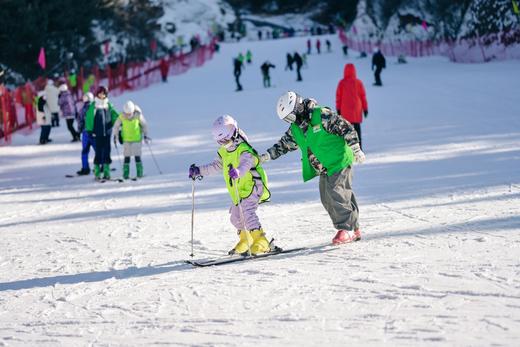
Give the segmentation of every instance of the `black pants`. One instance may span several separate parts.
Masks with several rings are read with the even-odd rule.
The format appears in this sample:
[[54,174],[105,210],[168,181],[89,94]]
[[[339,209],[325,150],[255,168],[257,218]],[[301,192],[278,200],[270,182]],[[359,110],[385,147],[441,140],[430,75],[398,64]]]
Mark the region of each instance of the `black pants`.
[[359,143],[361,149],[362,149],[362,145],[361,128],[361,123],[351,123],[354,127],[358,135]]
[[235,79],[237,87],[237,91],[241,90],[243,89],[241,85],[239,80],[241,73],[239,72],[235,72],[234,75],[235,75]]
[[268,74],[264,74],[263,77],[263,84],[265,88],[267,88],[271,86],[270,77]]
[[296,71],[297,69],[297,81],[302,81],[302,78],[300,70],[301,70],[301,66],[297,66]]
[[375,85],[382,86],[381,76],[382,68],[377,66],[374,74],[375,78]]
[[41,128],[39,144],[46,144],[49,140],[50,133],[51,129],[51,125],[42,125]]
[[99,136],[95,137],[95,153],[94,164],[99,165],[110,164],[111,162],[110,156],[111,146],[110,140],[112,136]]
[[51,116],[51,123],[52,127],[56,127],[55,126],[59,127],[59,113],[52,113]]
[[76,130],[73,125],[74,121],[74,119],[72,118],[68,119],[66,119],[66,121],[67,127],[74,141],[79,139],[79,134]]

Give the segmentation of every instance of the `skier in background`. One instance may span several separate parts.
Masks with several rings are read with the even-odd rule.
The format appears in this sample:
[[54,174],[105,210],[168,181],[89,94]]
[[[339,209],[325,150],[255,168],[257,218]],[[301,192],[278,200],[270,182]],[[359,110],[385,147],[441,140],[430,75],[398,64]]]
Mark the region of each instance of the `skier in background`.
[[261,66],[262,75],[263,79],[263,84],[265,88],[267,88],[271,87],[271,83],[270,74],[269,72],[270,68],[276,68],[274,67],[276,66],[269,62],[271,61],[265,61]]
[[252,62],[252,52],[248,49],[246,53],[246,56],[245,56],[247,64],[251,64]]
[[123,179],[129,179],[130,167],[130,162],[132,155],[135,159],[136,169],[136,176],[139,178],[143,177],[143,165],[141,160],[142,150],[142,141],[149,142],[149,139],[147,135],[148,131],[147,123],[139,106],[135,105],[132,101],[127,101],[123,108],[123,113],[119,116],[114,125],[114,145],[117,146],[119,130],[122,129],[121,133],[123,142],[124,159],[123,170]]
[[69,90],[67,85],[64,81],[60,86],[59,89],[58,106],[59,104],[61,114],[66,121],[67,127],[72,137],[71,142],[76,142],[80,140],[79,134],[74,127],[74,120],[76,117],[76,108],[73,96]]
[[356,131],[352,125],[327,107],[319,106],[313,98],[304,98],[296,93],[291,91],[282,95],[277,102],[277,113],[280,119],[290,123],[290,127],[277,143],[260,156],[262,162],[274,160],[291,151],[301,149],[303,180],[307,181],[319,175],[319,186],[321,202],[327,211],[337,231],[332,241],[334,245],[360,240],[359,211],[357,203],[352,187],[352,165],[354,160],[360,163],[364,162],[365,157],[359,145]]
[[311,39],[308,39],[307,42],[307,54],[311,54],[311,50],[312,46]]
[[297,77],[297,81],[302,81],[301,70],[301,69],[303,65],[303,61],[302,57],[297,53],[299,52],[295,52],[293,56],[293,60],[296,65]]
[[344,66],[344,75],[343,79],[339,81],[336,91],[336,105],[337,113],[354,126],[358,135],[360,149],[363,149],[361,133],[361,124],[364,118],[368,117],[368,107],[365,89],[362,81],[357,78],[355,66],[349,63]]
[[52,127],[59,127],[59,115],[60,109],[58,103],[59,90],[55,85],[53,79],[48,79],[47,84],[44,90],[45,92],[45,98],[50,111],[52,116],[51,123]]
[[36,102],[36,116],[37,124],[41,127],[39,143],[43,145],[53,141],[49,138],[51,130],[51,121],[52,115],[46,101],[45,91],[39,91],[37,95]]
[[372,69],[374,72],[375,81],[374,85],[377,86],[382,86],[381,75],[382,70],[387,67],[386,66],[386,60],[379,47],[376,47],[372,59]]
[[239,91],[243,90],[242,85],[241,85],[239,80],[241,75],[243,66],[243,63],[239,58],[235,58],[234,61],[234,71],[235,81],[237,86],[236,91]]
[[319,38],[316,41],[316,49],[318,54],[321,54],[321,42]]
[[257,153],[249,143],[247,136],[239,127],[235,119],[227,114],[216,119],[213,125],[212,134],[219,146],[217,158],[209,164],[198,166],[194,164],[189,168],[189,178],[194,179],[198,177],[222,173],[232,200],[230,221],[236,227],[240,240],[228,254],[244,254],[250,250],[253,255],[269,252],[271,248],[256,212],[259,204],[269,200],[270,194],[267,185],[267,177],[262,167]]
[[293,65],[294,61],[293,60],[293,56],[289,53],[287,53],[286,58],[286,62],[285,71],[289,70],[292,71],[293,69]]
[[108,99],[108,91],[104,86],[100,86],[96,92],[94,101],[88,108],[85,119],[85,130],[94,138],[95,144],[94,172],[96,180],[101,180],[101,169],[103,169],[103,179],[110,179],[110,167],[111,161],[110,154],[111,148],[110,143],[113,125],[119,115]]
[[162,80],[162,82],[166,83],[168,79],[169,66],[169,62],[166,56],[160,61],[159,67]]
[[331,51],[331,44],[330,40],[326,39],[327,52],[330,53]]
[[89,158],[90,146],[95,150],[95,144],[94,137],[86,131],[85,124],[85,120],[86,114],[90,106],[94,100],[94,96],[91,92],[87,92],[82,98],[83,104],[78,116],[78,130],[81,135],[82,141],[82,147],[81,156],[82,166],[81,170],[76,172],[77,175],[89,175],[91,170],[90,171],[88,156]]

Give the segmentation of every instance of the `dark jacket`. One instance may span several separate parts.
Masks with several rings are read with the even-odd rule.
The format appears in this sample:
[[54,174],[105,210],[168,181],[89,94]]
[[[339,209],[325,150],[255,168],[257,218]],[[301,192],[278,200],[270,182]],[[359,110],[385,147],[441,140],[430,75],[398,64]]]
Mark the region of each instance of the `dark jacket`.
[[382,69],[386,68],[386,62],[385,58],[381,52],[382,51],[378,51],[373,55],[372,60],[372,68],[373,70],[374,66],[380,69]]

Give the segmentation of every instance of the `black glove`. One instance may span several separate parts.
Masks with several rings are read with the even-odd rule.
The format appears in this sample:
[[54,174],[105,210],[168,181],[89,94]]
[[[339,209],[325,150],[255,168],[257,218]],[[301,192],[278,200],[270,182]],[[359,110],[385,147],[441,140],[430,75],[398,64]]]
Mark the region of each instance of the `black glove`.
[[337,109],[337,114],[340,115],[341,115],[341,110],[339,109]]
[[149,144],[152,140],[150,137],[146,136],[144,136],[144,142],[147,144]]
[[364,113],[364,118],[367,118],[368,114],[368,110],[365,110]]

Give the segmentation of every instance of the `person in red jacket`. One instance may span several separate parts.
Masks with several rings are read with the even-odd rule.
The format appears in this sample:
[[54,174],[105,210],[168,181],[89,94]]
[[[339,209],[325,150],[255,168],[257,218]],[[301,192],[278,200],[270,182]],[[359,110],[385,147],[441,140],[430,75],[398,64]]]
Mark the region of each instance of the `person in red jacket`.
[[363,120],[363,114],[366,119],[368,112],[368,107],[364,85],[356,76],[356,70],[354,64],[349,63],[344,66],[344,75],[343,79],[339,81],[336,92],[336,103],[337,113],[353,125],[358,134],[360,147],[362,148],[361,135],[361,124]]

